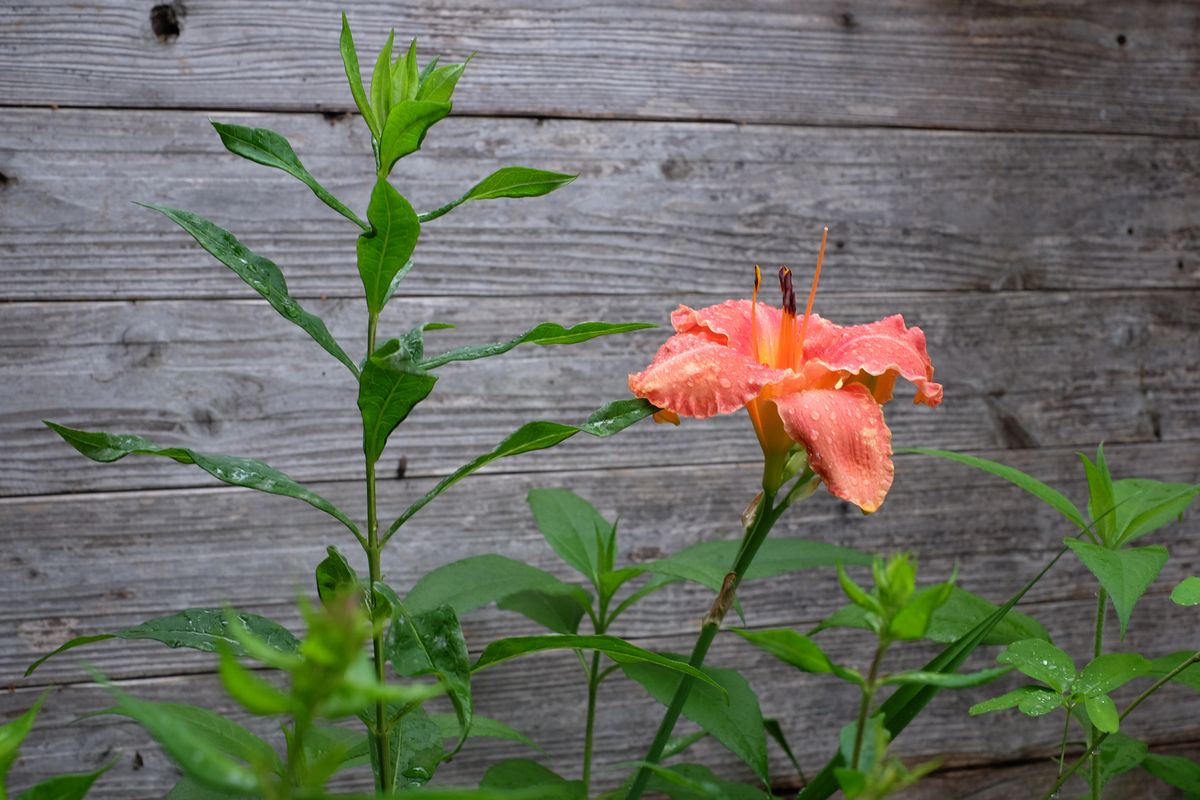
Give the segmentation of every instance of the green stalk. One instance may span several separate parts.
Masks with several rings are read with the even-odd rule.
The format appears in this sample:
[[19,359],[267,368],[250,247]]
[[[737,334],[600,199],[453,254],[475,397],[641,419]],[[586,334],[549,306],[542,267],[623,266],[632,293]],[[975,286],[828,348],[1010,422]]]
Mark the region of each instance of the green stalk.
[[[367,542],[366,553],[368,561],[369,580],[372,587],[381,579],[381,558],[382,546],[379,541],[377,512],[375,463],[368,456],[365,461],[367,502]],[[379,767],[377,791],[388,792],[392,784],[389,739],[387,727],[387,710],[384,702],[380,700],[375,703],[375,727],[369,734]],[[386,680],[383,630],[373,633],[373,661],[377,680],[382,684]],[[368,323],[367,358],[374,352],[378,319],[378,313],[370,313]]]
[[588,674],[588,693],[582,779],[585,797],[589,796],[591,771],[593,754],[594,732],[598,689],[600,682],[599,670],[600,666],[600,651],[594,651],[590,670]]
[[[1098,747],[1101,737],[1100,731],[1094,725],[1089,723],[1089,742],[1091,785],[1090,790],[1090,800],[1100,800],[1101,795],[1100,782],[1100,761]],[[1102,586],[1098,592],[1098,601],[1096,615],[1094,639],[1093,658],[1099,657],[1103,650],[1103,632],[1106,615],[1107,592]]]
[[869,716],[870,706],[877,687],[879,669],[881,665],[883,656],[889,643],[886,639],[881,639],[870,667],[865,687],[863,687],[855,738],[851,761],[851,769],[858,770],[859,766],[866,725]]
[[[700,669],[725,615],[733,601],[737,587],[775,522],[786,508],[786,503],[775,508],[776,489],[764,489],[756,519],[745,535],[741,549],[719,593],[706,617],[688,663],[694,668]],[[693,677],[685,675],[681,679],[644,760],[647,764],[657,764],[668,742],[694,682]],[[644,791],[651,773],[648,767],[642,765],[637,772],[626,796],[626,800],[637,800]]]

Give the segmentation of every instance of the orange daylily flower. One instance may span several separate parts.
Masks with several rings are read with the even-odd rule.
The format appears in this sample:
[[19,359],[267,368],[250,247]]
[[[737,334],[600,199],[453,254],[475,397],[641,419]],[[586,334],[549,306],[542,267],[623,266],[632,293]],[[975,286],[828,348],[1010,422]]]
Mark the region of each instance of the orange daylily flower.
[[942,399],[942,386],[932,381],[933,371],[922,330],[907,327],[899,314],[865,325],[839,326],[811,312],[825,247],[824,238],[804,316],[798,320],[790,270],[781,267],[782,310],[756,302],[761,276],[756,266],[753,300],[731,300],[698,310],[681,305],[670,317],[676,333],[667,340],[644,371],[628,376],[631,391],[662,409],[655,419],[677,422],[679,416],[702,418],[747,409],[771,471],[780,472],[794,442],[806,448],[809,466],[833,494],[871,513],[882,504],[893,480],[891,434],[884,421],[881,405],[891,399],[898,375],[916,385],[914,402],[936,407]]

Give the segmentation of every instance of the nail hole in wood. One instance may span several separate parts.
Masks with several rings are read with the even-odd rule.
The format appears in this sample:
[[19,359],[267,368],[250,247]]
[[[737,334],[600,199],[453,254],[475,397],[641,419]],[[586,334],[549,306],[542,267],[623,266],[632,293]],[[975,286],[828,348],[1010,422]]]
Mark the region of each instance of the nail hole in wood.
[[155,5],[150,12],[150,23],[152,31],[159,41],[163,43],[171,42],[178,38],[181,32],[181,18],[187,15],[183,4],[177,1],[172,3]]

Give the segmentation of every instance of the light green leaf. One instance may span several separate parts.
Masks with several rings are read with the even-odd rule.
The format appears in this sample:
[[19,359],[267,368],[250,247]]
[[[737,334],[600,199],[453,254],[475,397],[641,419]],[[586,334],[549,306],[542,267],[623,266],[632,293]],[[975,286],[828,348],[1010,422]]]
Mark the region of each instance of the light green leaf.
[[279,169],[291,175],[307,185],[322,202],[363,229],[369,229],[368,225],[320,184],[303,165],[286,138],[272,130],[211,121],[226,148],[233,153],[260,164]]
[[229,232],[200,216],[189,212],[154,204],[142,203],[144,207],[159,212],[183,228],[208,252],[228,267],[261,296],[280,314],[304,330],[324,349],[357,376],[357,367],[329,332],[321,318],[307,311],[289,295],[284,275],[273,262],[251,251]]
[[487,770],[480,784],[480,790],[528,790],[536,794],[529,795],[548,800],[586,800],[586,794],[581,781],[568,781],[552,771],[529,759],[511,759],[495,763]]
[[590,596],[580,588],[563,582],[550,573],[516,560],[499,555],[490,554],[469,557],[437,568],[425,574],[415,585],[404,600],[405,606],[414,613],[444,605],[450,605],[460,617],[476,609],[524,591],[539,591],[551,594],[569,594],[582,595],[582,602],[587,603]]
[[[774,577],[796,571],[847,564],[852,565],[870,565],[873,557],[853,549],[806,539],[781,537],[767,539],[763,544],[756,559],[743,577],[743,581]],[[666,558],[641,565],[645,570],[660,575],[696,582],[714,591],[720,591],[724,578],[736,558],[741,542],[733,540],[700,542]]]
[[415,613],[400,607],[388,634],[386,646],[388,658],[397,674],[404,677],[434,675],[445,689],[453,704],[460,724],[459,747],[465,741],[471,726],[473,707],[470,682],[471,669],[467,646],[456,614],[450,606],[439,607]]
[[18,718],[0,727],[0,796],[3,796],[8,772],[18,757],[20,746],[31,730],[37,715],[41,708],[48,693],[48,690],[41,694],[32,707]]
[[1009,667],[996,667],[969,673],[952,673],[919,671],[911,671],[899,673],[886,677],[883,682],[890,685],[909,684],[923,685],[954,689],[970,688],[987,684],[1010,671]]
[[[1193,657],[1196,651],[1178,651],[1167,655],[1151,660],[1148,674],[1160,678],[1168,674]],[[1200,664],[1194,663],[1175,676],[1172,681],[1189,687],[1200,692]]]
[[578,593],[549,593],[537,590],[525,590],[504,597],[497,604],[497,608],[518,613],[557,633],[568,634],[577,634],[582,618],[587,614],[587,605],[579,600]]
[[320,562],[315,570],[315,578],[320,601],[327,606],[334,601],[354,592],[361,592],[359,578],[344,556],[333,546],[328,546],[326,558]]
[[[61,653],[82,645],[113,638],[132,640],[154,640],[173,648],[183,647],[206,652],[215,652],[220,644],[228,646],[236,655],[247,655],[246,651],[231,631],[225,609],[188,609],[169,615],[152,619],[122,631],[91,636],[76,637],[38,659],[26,670],[25,675],[29,675],[48,659]],[[257,637],[281,653],[296,653],[300,644],[291,632],[269,619],[253,614],[237,613],[240,622]]]
[[1035,639],[1015,642],[1007,647],[997,658],[998,663],[1013,665],[1024,674],[1049,686],[1060,692],[1069,691],[1076,677],[1075,667],[1069,655],[1057,647],[1045,641]]
[[358,237],[356,245],[358,270],[364,287],[369,312],[378,314],[385,305],[386,299],[394,290],[392,285],[395,277],[410,261],[420,234],[421,226],[411,205],[388,181],[386,177],[379,177],[372,191],[367,213],[370,224],[369,230]]
[[601,554],[612,550],[615,533],[615,527],[602,517],[590,503],[567,489],[532,489],[528,494],[528,500],[537,525],[547,542],[563,561],[575,569],[599,588],[599,575],[602,569]]
[[55,776],[40,782],[19,795],[16,800],[81,800],[86,796],[94,782],[102,775],[115,766],[119,759],[115,759],[91,772],[66,774]]
[[386,177],[399,159],[416,151],[420,148],[428,129],[450,113],[452,105],[448,102],[434,102],[423,100],[415,100],[401,103],[391,110],[383,129],[380,139],[380,177]]
[[854,605],[871,614],[879,615],[883,612],[878,600],[863,589],[846,573],[841,563],[837,563],[837,574],[839,585],[843,592]]
[[1075,505],[1061,493],[1033,477],[1014,468],[989,460],[950,451],[924,448],[900,448],[897,452],[914,453],[939,457],[955,461],[987,472],[1010,482],[1041,500],[1062,514],[1082,531],[1088,529],[1089,525]]
[[1115,516],[1118,543],[1123,544],[1155,531],[1180,518],[1200,492],[1200,484],[1165,483],[1147,479],[1125,479],[1114,482],[1113,487],[1116,506]]
[[779,746],[784,752],[799,777],[803,777],[803,770],[788,741],[778,720],[767,718],[764,719],[764,728],[766,732]]
[[1128,682],[1149,672],[1151,668],[1150,662],[1140,654],[1132,653],[1107,653],[1097,657],[1082,670],[1074,683],[1073,690],[1088,696],[1107,694]]
[[1134,607],[1137,601],[1156,578],[1168,559],[1167,549],[1159,545],[1112,550],[1076,539],[1068,539],[1065,543],[1097,578],[1109,595],[1119,618],[1121,636],[1123,640]]
[[722,779],[705,766],[698,764],[681,764],[666,766],[643,762],[637,766],[645,766],[655,773],[647,785],[647,791],[665,796],[673,800],[770,800],[771,796],[760,788]]
[[420,215],[421,222],[425,222],[438,218],[468,201],[489,199],[533,197],[547,194],[574,181],[577,176],[517,166],[503,168],[493,173],[456,200],[438,208]]
[[1103,444],[1097,447],[1096,461],[1092,462],[1082,453],[1078,454],[1083,464],[1089,488],[1088,511],[1094,523],[1094,528],[1101,541],[1112,547],[1116,545],[1116,532],[1114,510],[1115,503],[1112,478],[1103,454]]
[[474,673],[526,654],[554,650],[593,650],[602,652],[620,664],[648,663],[690,676],[716,689],[718,693],[723,691],[721,684],[703,672],[692,667],[684,662],[640,648],[614,636],[604,635],[562,635],[561,634],[504,638],[490,643],[471,668]]
[[1031,716],[1040,716],[1062,706],[1062,695],[1047,688],[1032,686],[1025,686],[971,706],[968,713],[973,716],[1019,706],[1021,711]]
[[734,628],[730,630],[757,647],[774,656],[789,665],[804,672],[817,673],[832,673],[841,679],[859,685],[864,683],[859,673],[855,670],[839,666],[830,660],[815,642],[793,630],[784,628],[755,631]]
[[[235,758],[251,767],[277,771],[282,768],[278,754],[267,742],[235,722],[206,708],[181,703],[162,702],[155,704],[162,715],[170,717],[174,724],[187,729],[189,737],[216,751]],[[126,707],[118,705],[102,712],[125,716],[132,716]]]
[[253,714],[265,716],[289,714],[298,708],[292,697],[255,673],[240,664],[227,648],[219,648],[219,666],[218,671],[223,687],[232,698]]
[[1200,577],[1193,576],[1189,576],[1176,585],[1171,592],[1170,599],[1178,605],[1185,606],[1191,606],[1200,605]]
[[913,594],[891,620],[887,631],[892,638],[902,640],[916,640],[925,637],[935,612],[950,598],[954,586],[952,581],[927,587]]
[[373,110],[375,118],[382,123],[387,120],[392,107],[391,98],[391,81],[392,51],[394,39],[394,30],[392,30],[378,56],[373,71],[370,89],[371,106]]
[[404,55],[397,58],[391,69],[391,102],[393,106],[405,101],[414,99],[418,90],[418,75],[416,49],[416,38],[410,41],[409,47]]
[[[502,722],[492,718],[474,715],[472,719],[472,723],[469,738],[483,737],[501,739],[517,742],[535,750],[541,751],[543,749],[522,733]],[[429,718],[438,727],[443,739],[458,738],[460,731],[457,715],[452,714],[430,714]]]
[[439,66],[434,65],[422,75],[416,99],[423,101],[446,103],[450,102],[457,83],[473,55],[464,63]]
[[[708,667],[702,669],[709,683],[694,685],[682,709],[682,714],[705,730],[746,763],[765,784],[768,780],[765,729],[758,698],[743,677],[732,669]],[[680,679],[678,675],[652,665],[623,663],[621,667],[627,676],[640,684],[660,703],[666,705],[671,702]],[[713,688],[715,682],[721,689]]]
[[1106,695],[1100,694],[1085,696],[1085,709],[1088,717],[1094,727],[1103,732],[1110,733],[1117,732],[1119,725],[1119,716],[1114,702]]
[[655,413],[657,409],[647,401],[640,399],[613,402],[597,410],[580,426],[544,421],[531,422],[524,425],[497,445],[493,450],[473,460],[439,482],[435,487],[407,509],[392,523],[384,537],[385,541],[409,519],[429,502],[463,478],[484,466],[498,459],[552,447],[581,432],[601,438],[610,436]]
[[389,740],[392,753],[392,775],[394,783],[392,788],[402,790],[418,788],[431,778],[439,765],[445,758],[444,736],[440,727],[431,720],[423,708],[416,708],[404,715],[393,728]]
[[358,405],[363,421],[363,449],[369,464],[377,462],[383,451],[391,434],[416,406],[429,395],[437,381],[437,377],[421,370],[397,357],[395,350],[400,341],[392,339],[368,359],[363,368],[359,386]]
[[340,39],[340,50],[345,71],[352,95],[358,108],[374,137],[378,139],[380,132],[380,127],[373,115],[362,80],[357,54],[350,27],[345,12],[342,12],[342,27]]
[[106,463],[116,461],[129,455],[164,456],[183,464],[193,464],[224,483],[270,493],[299,499],[332,516],[361,538],[356,526],[346,515],[330,502],[282,472],[260,461],[244,458],[215,454],[202,454],[187,448],[176,447],[164,448],[140,436],[78,430],[47,421],[42,421],[85,456],[95,461]]
[[1143,759],[1141,765],[1146,771],[1163,781],[1190,794],[1200,795],[1200,765],[1189,758],[1148,753]]
[[521,344],[527,343],[545,346],[552,345],[567,345],[583,342],[598,337],[657,327],[649,323],[621,323],[587,322],[567,328],[557,324],[548,322],[539,324],[517,337],[504,342],[462,347],[425,360],[421,366],[425,369],[433,369],[451,362],[473,360],[502,354]]

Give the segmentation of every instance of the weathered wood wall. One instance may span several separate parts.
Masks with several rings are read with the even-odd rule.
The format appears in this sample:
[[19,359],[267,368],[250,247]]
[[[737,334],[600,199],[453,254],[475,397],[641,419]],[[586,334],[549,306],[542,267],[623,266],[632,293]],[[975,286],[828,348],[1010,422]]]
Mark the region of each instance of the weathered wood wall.
[[[1200,481],[1200,5],[1193,2],[939,2],[912,0],[610,2],[429,0],[421,5],[346,2],[362,51],[378,46],[385,28],[420,37],[422,56],[478,53],[460,86],[455,112],[396,176],[419,207],[437,206],[501,164],[523,163],[582,175],[554,198],[469,206],[427,227],[417,269],[388,313],[388,328],[431,318],[459,323],[446,344],[502,338],[536,319],[664,319],[678,301],[701,304],[747,294],[753,262],[809,268],[823,223],[832,227],[819,311],[852,322],[900,311],[925,329],[947,400],[941,409],[888,408],[897,444],[964,449],[1021,466],[1081,499],[1076,452],[1104,439],[1119,474]],[[30,680],[19,676],[31,659],[70,636],[113,630],[181,607],[227,603],[297,623],[292,599],[327,545],[345,533],[307,506],[210,485],[194,470],[156,463],[89,464],[40,426],[41,417],[263,458],[354,508],[362,503],[354,394],[338,368],[176,229],[129,201],[153,200],[205,213],[281,264],[295,293],[324,314],[343,343],[362,348],[352,230],[290,179],[224,153],[206,116],[280,129],[324,184],[362,208],[370,188],[369,140],[351,108],[338,59],[336,3],[176,1],[177,31],[151,24],[151,2],[42,2],[0,10],[0,492],[0,667],[3,719],[28,707],[44,686],[58,685],[14,772],[13,785],[125,755],[97,787],[96,797],[159,797],[172,781],[173,768],[136,726],[74,715],[106,700],[72,658],[51,662]],[[502,552],[561,572],[534,529],[522,497],[530,486],[567,485],[622,519],[622,558],[641,560],[732,531],[755,483],[756,445],[744,418],[659,428],[646,424],[610,442],[581,442],[502,463],[424,512],[384,565],[396,586],[467,553]],[[928,576],[943,576],[958,562],[963,585],[997,599],[1014,590],[1059,546],[1063,525],[1015,489],[952,465],[901,455],[894,490],[882,512],[867,519],[824,496],[788,518],[784,531],[882,551],[915,549]],[[649,332],[563,350],[529,350],[452,369],[384,456],[408,461],[407,477],[381,486],[391,510],[528,418],[577,419],[601,401],[624,395],[624,375],[644,365],[663,335]],[[896,745],[911,760],[942,756],[946,767],[910,797],[1025,798],[1046,785],[1057,727],[1011,716],[969,720],[970,695],[941,697]],[[575,773],[585,697],[572,658],[550,655],[482,675],[479,708],[526,731],[545,747],[548,765]],[[850,716],[852,698],[720,638],[713,661],[742,667],[810,767],[828,756],[830,730]],[[145,646],[100,646],[85,657],[135,692],[231,709],[212,678],[212,659]],[[1162,653],[1198,643],[1196,617],[1164,601],[1173,580],[1200,570],[1200,526],[1193,519],[1162,534],[1174,557],[1135,615],[1130,645]],[[746,586],[750,625],[810,625],[839,603],[829,576],[799,576]],[[1090,646],[1091,584],[1079,567],[1064,564],[1027,603],[1081,659]],[[600,765],[639,757],[658,713],[630,684],[605,684],[597,748]],[[681,586],[631,615],[620,632],[649,647],[686,649],[707,593]],[[1187,692],[1173,691],[1130,726],[1164,752],[1200,755],[1200,707]],[[447,772],[465,781],[516,746],[474,742]],[[467,619],[474,648],[525,624],[492,609]],[[698,752],[731,777],[745,771],[718,746]],[[1139,779],[1119,790],[1125,798],[1174,796]],[[845,661],[860,657],[854,636],[832,640]],[[518,681],[537,669],[536,695]],[[777,758],[781,789],[795,783]]]

